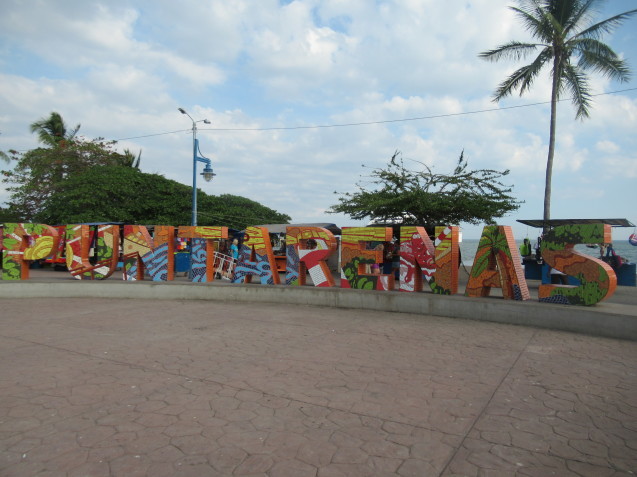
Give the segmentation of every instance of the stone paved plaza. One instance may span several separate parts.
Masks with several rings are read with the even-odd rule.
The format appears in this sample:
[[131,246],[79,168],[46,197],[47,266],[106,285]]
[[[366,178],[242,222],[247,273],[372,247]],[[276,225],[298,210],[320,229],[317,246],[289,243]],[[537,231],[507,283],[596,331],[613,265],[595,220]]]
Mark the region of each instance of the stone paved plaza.
[[0,476],[155,476],[288,476],[292,477],[381,476],[511,476],[628,476],[637,471],[637,343],[526,327],[418,315],[302,306],[201,301],[197,300],[55,299],[0,299]]

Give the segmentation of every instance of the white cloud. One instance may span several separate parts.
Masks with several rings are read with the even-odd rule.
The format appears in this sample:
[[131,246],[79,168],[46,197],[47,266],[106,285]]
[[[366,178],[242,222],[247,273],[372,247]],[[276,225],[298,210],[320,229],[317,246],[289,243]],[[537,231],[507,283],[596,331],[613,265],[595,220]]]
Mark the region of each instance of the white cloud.
[[598,141],[596,144],[596,149],[604,153],[614,153],[618,152],[620,148],[615,142],[606,140],[601,140],[603,141]]
[[[321,216],[337,200],[332,191],[350,191],[365,171],[360,165],[382,166],[396,149],[406,157],[434,166],[437,172],[449,172],[463,149],[471,168],[511,169],[509,180],[519,198],[527,201],[521,214],[540,217],[548,141],[548,105],[473,114],[464,113],[499,108],[489,98],[500,81],[522,63],[488,63],[477,58],[478,53],[513,39],[527,39],[504,0],[472,0],[449,3],[436,0],[382,1],[297,0],[284,5],[276,0],[213,2],[159,0],[152,2],[70,0],[63,2],[38,1],[31,7],[18,0],[5,0],[0,25],[0,149],[29,149],[37,144],[27,125],[57,110],[71,124],[82,123],[81,132],[90,137],[124,138],[151,135],[120,142],[119,148],[142,149],[142,170],[161,173],[187,184],[191,183],[190,121],[175,109],[184,106],[195,119],[209,118],[213,125],[199,129],[202,152],[212,158],[217,177],[211,184],[199,184],[206,192],[242,194],[292,215],[295,220],[346,220],[339,216]],[[554,182],[556,190],[555,216],[567,216],[582,208],[599,217],[596,195],[582,193],[582,184],[598,184],[597,190],[630,192],[632,186],[616,178],[635,177],[637,105],[634,92],[596,97],[590,121],[575,121],[573,108],[566,101],[559,104]],[[524,98],[512,97],[501,103],[500,108],[549,100],[550,82],[544,74]],[[257,131],[244,129],[379,122],[418,117],[431,119],[330,128]],[[629,32],[614,39],[634,67],[637,60]],[[594,76],[593,93],[615,90],[618,86]],[[632,210],[618,205],[613,215],[630,217]],[[578,200],[566,191],[581,191]]]

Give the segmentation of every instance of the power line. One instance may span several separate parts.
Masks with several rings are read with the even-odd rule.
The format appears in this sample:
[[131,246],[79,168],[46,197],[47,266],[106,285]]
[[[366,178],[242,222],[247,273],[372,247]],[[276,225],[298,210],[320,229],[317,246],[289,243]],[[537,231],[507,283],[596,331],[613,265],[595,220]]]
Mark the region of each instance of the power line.
[[[431,119],[436,119],[471,115],[485,113],[532,107],[550,104],[550,101],[544,101],[533,103],[519,105],[478,110],[464,112],[396,119],[350,123],[342,123],[323,125],[293,126],[287,127],[247,128],[198,128],[199,131],[228,131],[232,132],[253,131],[297,130],[318,129],[361,126],[407,122]],[[119,141],[144,138],[171,134],[190,131],[190,128],[185,130],[180,130],[116,139],[114,141]],[[593,97],[609,95],[637,90],[637,87],[590,95]],[[564,98],[559,100],[559,102],[572,101],[573,98]]]
[[166,132],[150,134],[124,138],[116,139],[112,140],[118,142],[120,141],[132,139],[137,139],[151,137],[158,136],[175,134],[176,133],[189,132],[192,130],[190,129],[185,129],[181,130],[171,131]]

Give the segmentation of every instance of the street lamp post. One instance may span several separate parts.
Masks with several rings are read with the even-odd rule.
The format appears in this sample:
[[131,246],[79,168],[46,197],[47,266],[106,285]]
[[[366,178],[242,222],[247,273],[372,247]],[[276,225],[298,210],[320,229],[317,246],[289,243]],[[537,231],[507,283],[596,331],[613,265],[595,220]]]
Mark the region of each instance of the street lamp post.
[[192,204],[192,211],[191,226],[197,226],[197,188],[196,184],[197,180],[197,161],[206,164],[201,174],[204,178],[205,181],[210,182],[216,174],[213,172],[210,159],[200,156],[198,140],[196,136],[197,130],[197,123],[202,122],[205,124],[211,124],[207,119],[196,121],[186,112],[186,110],[180,107],[178,110],[189,117],[192,122],[193,146],[193,181]]

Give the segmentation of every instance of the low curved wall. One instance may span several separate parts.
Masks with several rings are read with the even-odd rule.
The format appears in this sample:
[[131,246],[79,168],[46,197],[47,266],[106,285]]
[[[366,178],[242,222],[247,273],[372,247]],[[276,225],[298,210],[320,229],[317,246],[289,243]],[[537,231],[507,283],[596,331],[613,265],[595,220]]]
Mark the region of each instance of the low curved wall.
[[567,331],[620,339],[637,340],[637,315],[635,306],[612,303],[602,303],[593,307],[554,305],[532,301],[516,301],[499,298],[473,298],[462,296],[443,296],[430,293],[372,292],[361,290],[334,288],[272,286],[253,284],[241,285],[217,282],[203,284],[170,282],[77,281],[44,282],[30,281],[0,282],[0,298],[92,298],[157,299],[202,300],[234,302],[262,302],[322,306],[347,309],[364,309],[380,311],[418,314],[486,321]]

